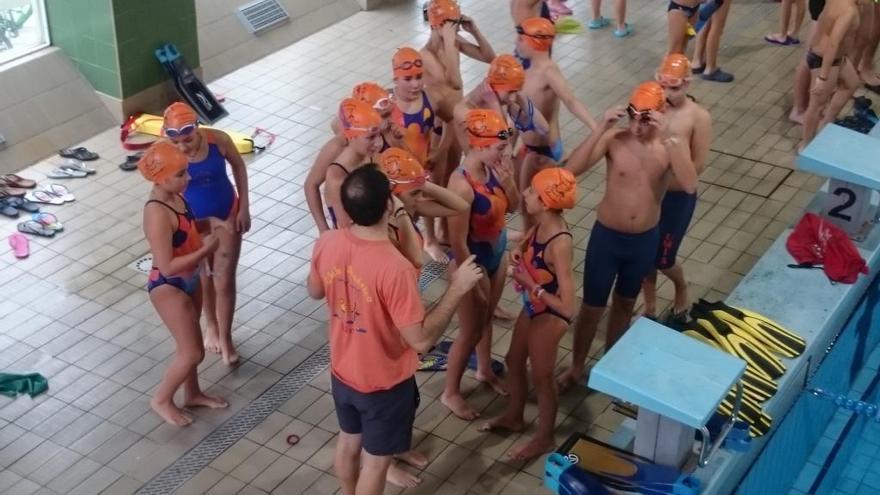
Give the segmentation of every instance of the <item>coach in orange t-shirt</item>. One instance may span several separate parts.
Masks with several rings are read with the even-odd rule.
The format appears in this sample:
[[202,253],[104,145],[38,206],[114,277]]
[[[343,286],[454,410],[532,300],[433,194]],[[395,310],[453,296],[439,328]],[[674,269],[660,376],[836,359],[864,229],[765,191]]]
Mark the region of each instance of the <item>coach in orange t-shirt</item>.
[[482,275],[471,257],[451,275],[449,287],[437,305],[426,315],[418,290],[416,269],[391,243],[388,236],[388,217],[393,210],[391,182],[372,164],[348,174],[341,186],[341,204],[354,223],[350,228],[324,232],[315,244],[308,282],[309,295],[316,299],[326,298],[330,316],[331,377],[334,402],[340,429],[335,458],[335,471],[345,495],[382,494],[392,456],[407,453],[411,447],[413,425],[418,402],[418,392],[414,376],[418,363],[417,353],[430,350],[445,330],[462,296],[471,290]]

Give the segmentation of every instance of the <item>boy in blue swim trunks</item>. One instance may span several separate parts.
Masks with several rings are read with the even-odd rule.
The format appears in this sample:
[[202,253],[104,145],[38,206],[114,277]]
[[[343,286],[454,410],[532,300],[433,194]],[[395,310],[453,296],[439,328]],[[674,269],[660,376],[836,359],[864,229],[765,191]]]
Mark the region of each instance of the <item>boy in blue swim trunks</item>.
[[[607,166],[605,194],[598,207],[597,216],[586,251],[584,271],[583,299],[575,329],[572,366],[556,379],[562,389],[582,380],[588,352],[613,286],[614,290],[605,346],[608,350],[629,326],[634,306],[644,278],[653,266],[658,247],[660,207],[670,176],[674,175],[684,191],[691,193],[696,192],[697,176],[694,168],[682,158],[691,156],[686,142],[673,134],[662,112],[667,99],[661,86],[653,81],[640,84],[634,92],[626,109],[620,107],[606,111],[599,129],[591,134],[569,157],[566,167],[577,176],[584,173],[605,157]],[[625,128],[614,127],[618,120],[628,113],[629,125]]]
[[[583,104],[576,98],[558,65],[550,58],[549,53],[555,37],[555,26],[548,20],[541,17],[535,17],[524,20],[518,27],[517,52],[525,58],[521,62],[525,70],[525,80],[521,94],[534,104],[535,110],[549,122],[549,131],[545,133],[529,132],[522,135],[524,150],[517,158],[516,168],[519,172],[518,182],[520,190],[524,190],[530,185],[532,177],[550,160],[557,162],[562,159],[563,153],[559,122],[559,111],[560,101],[579,120],[592,129],[596,129],[596,122]],[[522,212],[524,227],[529,228],[533,223],[530,215],[524,208]]]
[[[682,267],[676,262],[677,252],[691,220],[697,200],[697,193],[684,191],[676,176],[671,177],[667,192],[663,199],[659,224],[660,240],[655,267],[646,278],[643,285],[644,295],[644,315],[652,317],[656,315],[656,290],[657,270],[662,271],[675,285],[674,303],[667,318],[676,322],[686,317],[689,300],[687,292],[687,285]],[[656,73],[656,80],[663,88],[666,95],[667,106],[664,112],[672,134],[681,138],[687,145],[690,152],[682,157],[685,166],[693,167],[698,175],[703,171],[708,156],[711,137],[711,118],[708,112],[686,96],[691,77],[691,65],[684,54],[672,54],[667,56]]]

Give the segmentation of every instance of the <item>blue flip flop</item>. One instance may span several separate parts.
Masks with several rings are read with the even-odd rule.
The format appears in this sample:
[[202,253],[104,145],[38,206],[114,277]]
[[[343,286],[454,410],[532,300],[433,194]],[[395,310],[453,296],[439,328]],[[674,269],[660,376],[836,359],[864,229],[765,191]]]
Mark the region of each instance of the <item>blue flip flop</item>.
[[633,33],[633,28],[627,23],[624,24],[624,29],[622,30],[616,29],[613,33],[614,36],[618,38],[623,38],[628,36]]
[[719,82],[724,83],[728,83],[734,81],[734,75],[723,71],[719,68],[714,71],[715,72],[709,73],[704,72],[701,76],[703,80]]
[[601,16],[597,19],[592,19],[588,24],[588,29],[600,29],[605,27],[610,24],[610,20],[609,20]]
[[[453,341],[442,341],[437,344],[434,351],[448,355],[450,349],[452,345]],[[494,359],[492,359],[491,369],[496,376],[501,376],[504,372],[504,365],[500,362]],[[477,368],[477,358],[475,350],[469,357],[467,368],[475,371]]]

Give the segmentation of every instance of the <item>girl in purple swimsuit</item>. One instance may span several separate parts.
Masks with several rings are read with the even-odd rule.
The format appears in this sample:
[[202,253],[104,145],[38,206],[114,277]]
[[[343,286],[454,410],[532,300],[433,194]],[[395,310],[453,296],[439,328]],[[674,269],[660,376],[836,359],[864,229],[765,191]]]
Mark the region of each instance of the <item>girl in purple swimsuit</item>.
[[205,356],[199,324],[201,301],[198,272],[204,260],[217,250],[219,242],[213,233],[202,238],[197,230],[187,201],[181,196],[189,181],[186,157],[168,142],[159,142],[152,146],[140,160],[138,167],[143,176],[154,184],[144,208],[143,228],[153,259],[153,266],[148,279],[148,294],[151,302],[174,338],[176,352],[150,402],[153,409],[164,421],[177,426],[187,426],[194,420],[173,402],[173,396],[180,387],[184,388],[184,407],[204,406],[214,408],[228,407],[228,403],[223,399],[207,395],[200,389],[196,369]]
[[[221,131],[199,128],[197,115],[187,104],[174,103],[165,110],[163,128],[165,136],[187,157],[189,174],[192,178],[183,195],[190,206],[201,232],[213,232],[220,241],[220,246],[208,260],[209,270],[204,270],[201,276],[206,322],[205,348],[212,352],[221,353],[223,361],[230,366],[239,361],[231,336],[236,297],[236,272],[240,254],[243,234],[250,229],[250,220],[247,171],[243,160],[229,136]],[[226,167],[228,161],[235,181],[234,187],[228,176]]]

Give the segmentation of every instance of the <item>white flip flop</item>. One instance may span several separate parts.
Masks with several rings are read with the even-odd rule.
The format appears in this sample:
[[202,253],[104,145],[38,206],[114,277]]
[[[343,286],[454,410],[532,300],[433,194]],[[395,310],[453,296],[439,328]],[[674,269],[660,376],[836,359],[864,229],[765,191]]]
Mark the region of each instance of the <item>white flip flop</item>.
[[59,167],[59,168],[54,169],[47,174],[47,177],[53,179],[62,179],[79,178],[83,178],[88,175],[86,172],[80,171],[70,168],[63,168]]
[[97,172],[95,169],[90,168],[85,165],[82,161],[74,159],[66,159],[58,168],[72,170],[85,173],[86,174],[93,174]]
[[58,198],[62,200],[62,202],[70,202],[75,200],[75,198],[71,192],[66,186],[59,184],[50,184],[43,187],[43,191],[50,195]]

